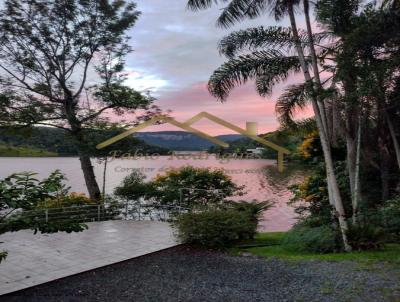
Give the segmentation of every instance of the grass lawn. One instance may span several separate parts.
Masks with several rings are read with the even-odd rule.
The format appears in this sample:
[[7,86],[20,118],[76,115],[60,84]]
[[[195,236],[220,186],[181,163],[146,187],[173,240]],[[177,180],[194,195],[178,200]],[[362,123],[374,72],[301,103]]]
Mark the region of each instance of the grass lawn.
[[231,249],[233,253],[248,252],[258,256],[267,257],[273,257],[290,260],[318,260],[337,261],[350,260],[362,262],[367,262],[386,261],[400,264],[400,244],[388,244],[380,250],[368,251],[356,251],[349,253],[339,253],[319,254],[295,251],[291,250],[279,244],[285,233],[259,233],[253,240],[241,243]]
[[10,146],[2,144],[0,144],[0,157],[52,157],[57,156],[57,153],[52,152],[29,147],[20,147]]

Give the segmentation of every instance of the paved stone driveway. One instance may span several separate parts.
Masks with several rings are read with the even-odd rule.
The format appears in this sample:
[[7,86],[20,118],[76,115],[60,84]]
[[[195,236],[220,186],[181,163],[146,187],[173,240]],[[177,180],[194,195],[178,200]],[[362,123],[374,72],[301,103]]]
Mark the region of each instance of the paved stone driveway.
[[148,221],[107,221],[88,223],[89,229],[83,232],[68,234],[64,233],[48,234],[39,234],[33,235],[33,231],[21,231],[14,233],[7,233],[0,236],[0,250],[6,250],[10,253],[5,261],[0,264],[0,295],[68,276],[103,266],[140,256],[177,245],[168,223]]

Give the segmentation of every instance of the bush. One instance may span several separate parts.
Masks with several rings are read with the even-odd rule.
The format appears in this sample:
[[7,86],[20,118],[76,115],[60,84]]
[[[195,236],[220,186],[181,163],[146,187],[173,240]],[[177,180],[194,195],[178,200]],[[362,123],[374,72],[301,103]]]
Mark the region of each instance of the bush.
[[151,183],[154,194],[153,197],[162,204],[174,205],[179,204],[184,207],[192,209],[193,208],[220,204],[225,200],[234,196],[242,196],[244,187],[236,185],[232,180],[230,176],[226,174],[222,169],[198,168],[190,166],[186,166],[178,169],[170,169],[163,175],[158,175]]
[[53,199],[60,196],[64,196],[68,193],[68,189],[63,182],[66,180],[65,175],[58,170],[56,170],[49,175],[49,177],[41,181],[36,178],[37,173],[29,172],[15,173],[3,179],[0,179],[0,210],[7,209],[14,209],[31,210],[35,209],[40,202],[46,199]]
[[364,250],[375,249],[381,247],[385,240],[385,235],[383,229],[373,224],[366,224],[362,223],[362,224],[353,225],[349,225],[349,228],[347,232],[348,241],[354,250]]
[[253,238],[256,233],[258,224],[258,219],[261,214],[266,208],[270,207],[270,204],[266,202],[260,204],[239,202],[240,203],[231,203],[231,206],[226,206],[222,208],[207,208],[202,211],[195,211],[179,215],[173,224],[177,231],[179,239],[184,243],[192,244],[215,248],[223,248],[231,246],[236,241]]
[[149,196],[154,191],[150,183],[145,182],[146,178],[145,174],[139,171],[133,171],[132,173],[125,177],[121,184],[115,188],[114,193],[116,196],[125,200],[130,200],[137,201],[141,199],[141,198],[145,198]]
[[67,195],[61,195],[56,197],[48,198],[38,203],[38,208],[48,209],[55,208],[60,208],[78,206],[83,206],[96,205],[97,203],[89,198],[83,193],[79,193],[73,192]]
[[282,241],[282,245],[286,248],[290,250],[310,252],[317,253],[328,253],[336,251],[341,248],[340,244],[339,235],[337,231],[328,226],[312,227],[305,226],[301,224],[298,224],[291,229],[284,237]]
[[391,239],[396,241],[400,241],[400,197],[392,200],[386,201],[380,210],[383,222],[382,223],[384,229],[386,233],[392,237]]

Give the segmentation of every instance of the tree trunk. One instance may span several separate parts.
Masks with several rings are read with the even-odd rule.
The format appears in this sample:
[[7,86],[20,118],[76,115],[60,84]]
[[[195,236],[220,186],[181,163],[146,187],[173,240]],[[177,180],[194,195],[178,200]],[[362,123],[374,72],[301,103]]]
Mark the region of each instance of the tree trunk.
[[105,196],[106,180],[107,170],[108,158],[106,155],[104,158],[103,179],[102,188],[102,201],[104,205]]
[[87,152],[87,143],[82,132],[82,127],[81,123],[77,117],[75,106],[76,106],[77,102],[73,97],[71,92],[67,89],[65,90],[66,96],[64,103],[64,108],[68,122],[71,128],[71,134],[74,140],[75,145],[77,149],[82,171],[84,176],[85,182],[89,195],[90,199],[94,201],[101,202],[101,194],[99,186],[96,179],[93,167],[91,161],[90,157]]
[[359,202],[360,198],[360,188],[361,184],[360,181],[360,165],[361,143],[361,137],[362,131],[361,118],[361,114],[359,114],[359,118],[357,134],[357,140],[356,159],[356,163],[354,181],[354,195],[352,199],[353,213],[353,223],[357,223],[358,207]]
[[332,142],[333,146],[337,147],[338,145],[339,139],[340,137],[344,137],[343,125],[342,120],[340,116],[339,110],[337,102],[337,98],[335,94],[332,100],[332,122],[333,126],[332,127],[333,131],[332,136]]
[[305,59],[300,39],[298,33],[294,12],[292,4],[288,4],[288,9],[294,40],[296,44],[296,48],[304,75],[306,81],[309,85],[310,89],[312,89],[312,95],[311,99],[319,133],[325,160],[325,165],[327,174],[328,190],[331,194],[330,199],[330,203],[335,205],[345,250],[347,251],[351,251],[351,247],[348,242],[347,237],[348,224],[346,220],[345,213],[336,177],[335,175],[333,162],[329,143],[328,143],[326,130],[322,119],[320,110],[312,79],[310,75],[308,65]]
[[355,193],[356,164],[357,150],[357,144],[355,139],[347,132],[345,136],[346,138],[346,162],[349,179],[350,191],[352,199],[353,200]]
[[349,73],[346,79],[343,80],[346,99],[345,100],[345,126],[344,133],[345,131],[346,149],[346,162],[349,178],[350,189],[352,205],[353,205],[353,219],[357,213],[354,213],[354,205],[358,203],[355,199],[360,192],[356,193],[356,188],[358,189],[360,187],[358,183],[356,186],[357,178],[356,174],[357,166],[357,160],[358,128],[360,125],[360,119],[361,111],[358,107],[359,102],[354,93],[356,90],[352,74]]
[[377,124],[378,132],[378,146],[380,161],[381,185],[381,197],[382,201],[386,201],[389,197],[389,190],[390,168],[391,158],[389,148],[390,140],[390,136],[387,125],[386,114],[383,102],[379,102],[377,107],[378,111],[378,120]]
[[80,152],[79,155],[79,159],[81,164],[81,168],[83,172],[86,185],[89,195],[90,199],[91,199],[98,202],[101,200],[101,195],[99,187],[97,182],[96,179],[90,157]]
[[304,0],[303,3],[306,22],[308,40],[311,58],[314,74],[314,84],[317,100],[318,106],[320,111],[322,123],[326,133],[328,141],[330,142],[331,134],[328,123],[327,119],[328,119],[324,102],[319,96],[322,89],[321,81],[319,71],[318,61],[315,48],[312,28],[311,23],[309,11],[309,0]]
[[334,132],[335,134],[334,126],[333,121],[334,123],[333,114],[333,110],[332,101],[328,101],[327,103],[326,101],[326,107],[327,125],[328,129],[327,134],[328,132],[328,138],[331,145],[332,146],[337,145],[335,144],[334,143]]
[[382,201],[384,201],[388,200],[390,195],[389,187],[390,171],[389,173],[390,165],[390,158],[385,147],[381,150],[381,163],[380,167],[381,177],[381,185],[382,189],[381,196]]
[[386,117],[388,126],[393,143],[395,151],[398,167],[400,170],[400,145],[398,140],[396,134],[393,124],[390,117],[388,113],[386,111]]

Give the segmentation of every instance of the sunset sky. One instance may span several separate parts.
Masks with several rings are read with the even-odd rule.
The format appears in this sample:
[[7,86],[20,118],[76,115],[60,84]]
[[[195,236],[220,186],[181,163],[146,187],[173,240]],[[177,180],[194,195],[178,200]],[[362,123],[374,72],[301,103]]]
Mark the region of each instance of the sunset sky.
[[[215,22],[220,11],[215,7],[206,11],[194,12],[186,10],[186,1],[178,0],[171,1],[159,0],[137,0],[138,8],[142,14],[136,26],[129,33],[132,37],[130,42],[135,51],[127,59],[128,85],[141,90],[150,89],[157,99],[156,104],[165,110],[172,109],[172,116],[178,120],[183,121],[202,111],[206,111],[244,128],[247,121],[259,122],[259,133],[275,130],[278,126],[274,112],[275,100],[287,83],[277,86],[270,97],[263,98],[256,94],[252,81],[244,86],[235,89],[226,103],[220,103],[208,93],[206,86],[209,77],[215,69],[224,62],[224,58],[219,55],[217,48],[217,44],[219,40],[233,30],[262,25],[276,25],[275,21],[268,16],[263,17],[256,20],[244,22],[227,30],[216,27]],[[232,132],[209,122],[199,122],[195,127],[214,135]],[[162,125],[148,128],[149,131],[172,130],[179,130],[173,126]],[[295,82],[295,77],[289,82]]]

